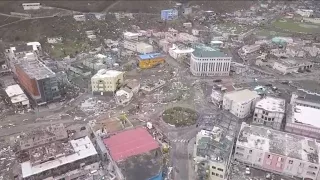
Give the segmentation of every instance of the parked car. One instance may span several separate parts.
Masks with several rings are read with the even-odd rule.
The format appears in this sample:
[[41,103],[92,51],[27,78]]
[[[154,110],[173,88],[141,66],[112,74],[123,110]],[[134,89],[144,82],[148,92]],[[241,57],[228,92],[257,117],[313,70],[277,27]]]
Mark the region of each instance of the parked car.
[[250,175],[251,174],[250,169],[248,166],[245,171],[246,176],[247,175]]
[[222,82],[222,80],[220,79],[215,79],[217,80],[213,80],[213,82]]

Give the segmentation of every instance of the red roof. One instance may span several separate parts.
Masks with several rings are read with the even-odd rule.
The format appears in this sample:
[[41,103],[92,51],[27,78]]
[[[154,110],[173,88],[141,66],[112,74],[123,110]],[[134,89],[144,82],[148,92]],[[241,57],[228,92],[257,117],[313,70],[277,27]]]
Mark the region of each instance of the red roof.
[[159,148],[159,145],[153,138],[146,129],[142,128],[138,128],[119,133],[112,136],[103,140],[104,143],[109,150],[112,157],[114,161],[119,161],[135,155],[141,154],[147,152],[148,152],[154,149]]

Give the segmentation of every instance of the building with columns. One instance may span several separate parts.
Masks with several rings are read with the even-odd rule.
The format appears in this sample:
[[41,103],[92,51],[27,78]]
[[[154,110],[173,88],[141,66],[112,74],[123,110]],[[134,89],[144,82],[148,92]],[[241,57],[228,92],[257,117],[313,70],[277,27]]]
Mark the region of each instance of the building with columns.
[[190,70],[193,75],[198,76],[227,76],[229,75],[231,62],[232,57],[227,55],[220,51],[220,50],[203,45],[198,45],[193,49],[195,49],[191,54],[190,66]]

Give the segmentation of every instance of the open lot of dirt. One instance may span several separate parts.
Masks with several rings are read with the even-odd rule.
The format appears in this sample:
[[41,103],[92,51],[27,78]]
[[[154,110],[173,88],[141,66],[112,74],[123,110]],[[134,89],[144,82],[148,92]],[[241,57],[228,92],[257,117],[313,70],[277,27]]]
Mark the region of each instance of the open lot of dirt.
[[16,21],[21,20],[19,18],[11,17],[4,16],[0,15],[0,26],[3,25]]

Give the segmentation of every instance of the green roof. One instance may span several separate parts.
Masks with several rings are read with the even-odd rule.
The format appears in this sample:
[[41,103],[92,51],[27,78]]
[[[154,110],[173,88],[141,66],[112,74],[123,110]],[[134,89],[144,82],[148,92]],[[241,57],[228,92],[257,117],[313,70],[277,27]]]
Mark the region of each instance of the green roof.
[[204,45],[205,44],[197,44],[195,45],[194,46],[194,52],[192,54],[197,57],[227,57],[227,55],[222,52],[218,49]]
[[208,145],[208,143],[212,140],[208,137],[202,137],[202,138],[198,140],[198,144],[197,148],[202,149],[206,149]]

